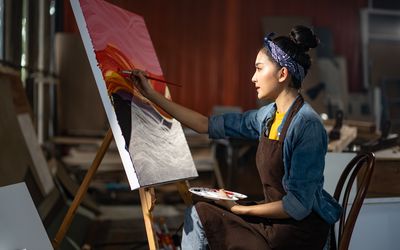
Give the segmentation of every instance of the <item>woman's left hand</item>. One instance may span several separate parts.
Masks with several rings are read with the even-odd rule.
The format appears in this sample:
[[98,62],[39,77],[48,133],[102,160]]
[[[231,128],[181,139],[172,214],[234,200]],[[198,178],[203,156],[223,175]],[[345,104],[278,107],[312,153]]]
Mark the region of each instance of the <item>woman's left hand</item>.
[[[237,206],[239,205],[234,201],[229,200],[225,200],[219,199],[221,200],[213,201],[217,204],[223,207],[224,207],[228,210],[233,212],[232,209],[232,207]],[[223,189],[218,190],[219,196],[229,198],[229,197],[225,192]]]

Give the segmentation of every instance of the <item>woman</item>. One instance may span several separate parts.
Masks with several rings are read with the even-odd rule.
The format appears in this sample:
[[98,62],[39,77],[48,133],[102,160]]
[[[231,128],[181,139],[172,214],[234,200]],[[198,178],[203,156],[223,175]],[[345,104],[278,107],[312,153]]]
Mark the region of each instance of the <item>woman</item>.
[[265,201],[259,204],[243,206],[231,201],[219,201],[214,204],[200,202],[186,211],[182,245],[182,249],[204,249],[208,246],[212,249],[322,249],[326,241],[330,225],[338,220],[341,208],[330,195],[323,190],[323,180],[324,160],[327,149],[327,135],[318,115],[303,99],[300,93],[301,85],[311,65],[310,57],[307,53],[310,48],[315,48],[319,41],[309,28],[302,26],[295,26],[288,36],[281,36],[274,38],[271,34],[264,38],[264,47],[259,51],[255,63],[256,70],[252,78],[256,88],[259,99],[269,99],[275,102],[256,110],[249,111],[242,114],[226,114],[209,118],[169,101],[153,90],[140,71],[136,73],[135,81],[142,94],[184,124],[200,133],[209,133],[211,138],[235,137],[259,139],[256,161],[263,188]]

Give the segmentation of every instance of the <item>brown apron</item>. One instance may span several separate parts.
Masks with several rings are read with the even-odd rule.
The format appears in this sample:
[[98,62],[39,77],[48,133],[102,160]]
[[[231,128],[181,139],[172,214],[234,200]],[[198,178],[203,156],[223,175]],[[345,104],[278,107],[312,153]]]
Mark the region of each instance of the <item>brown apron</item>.
[[[210,249],[214,250],[231,249],[305,249],[310,250],[323,248],[328,234],[329,226],[320,216],[313,212],[303,220],[299,221],[292,219],[268,219],[260,217],[250,216],[239,216],[215,205],[203,202],[199,202],[195,206],[198,213],[206,234]],[[270,140],[264,131],[257,150],[256,161],[257,166],[263,187],[265,202],[269,202],[281,200],[286,193],[282,185],[282,181],[284,173],[283,154],[283,142],[290,123],[295,115],[305,102],[301,96],[296,100],[287,117],[282,129],[278,140]]]

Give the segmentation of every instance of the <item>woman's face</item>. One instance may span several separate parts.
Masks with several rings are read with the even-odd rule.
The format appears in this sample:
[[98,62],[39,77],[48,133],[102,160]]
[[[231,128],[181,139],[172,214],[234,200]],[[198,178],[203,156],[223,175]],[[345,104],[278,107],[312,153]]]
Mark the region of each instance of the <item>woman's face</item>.
[[272,62],[269,58],[263,51],[259,51],[255,63],[255,67],[256,69],[251,81],[255,84],[258,96],[258,99],[268,99],[275,100],[279,93],[281,89],[281,85],[278,80],[279,76],[279,69],[276,64]]

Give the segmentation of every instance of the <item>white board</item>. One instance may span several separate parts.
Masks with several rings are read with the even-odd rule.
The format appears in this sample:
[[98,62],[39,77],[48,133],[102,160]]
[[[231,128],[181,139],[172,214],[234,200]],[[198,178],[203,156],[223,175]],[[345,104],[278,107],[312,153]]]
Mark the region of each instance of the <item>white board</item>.
[[38,214],[25,183],[18,183],[0,188],[0,250],[20,250],[24,249],[31,250],[49,250],[53,249],[47,234]]

